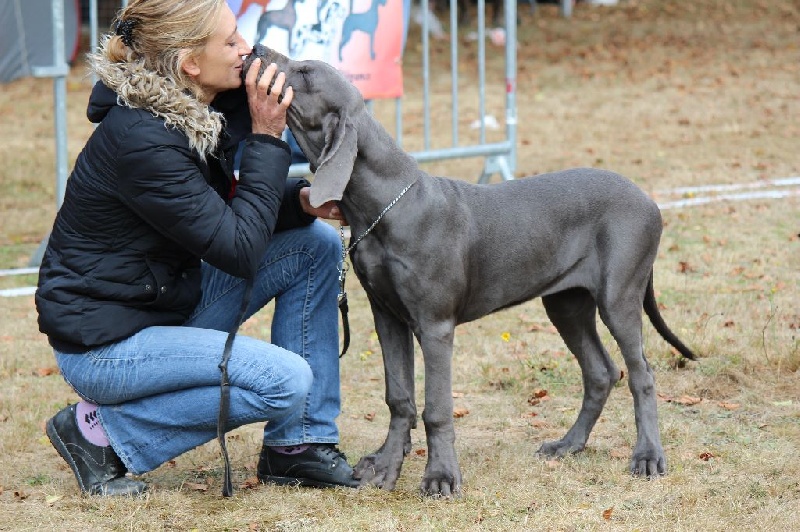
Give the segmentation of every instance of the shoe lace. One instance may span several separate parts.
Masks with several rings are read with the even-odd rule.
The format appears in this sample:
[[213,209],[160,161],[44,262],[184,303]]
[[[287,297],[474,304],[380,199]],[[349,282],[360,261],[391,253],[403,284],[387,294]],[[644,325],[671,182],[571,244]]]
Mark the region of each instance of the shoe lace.
[[330,455],[334,458],[341,457],[346,463],[347,459],[345,453],[340,450],[336,445],[332,444],[324,444],[320,446],[322,452]]

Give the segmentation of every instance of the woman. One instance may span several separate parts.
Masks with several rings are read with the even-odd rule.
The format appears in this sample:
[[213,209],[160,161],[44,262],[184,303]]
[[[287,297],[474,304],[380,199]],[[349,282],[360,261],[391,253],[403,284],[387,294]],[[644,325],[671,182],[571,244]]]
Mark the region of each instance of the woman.
[[[36,299],[40,330],[47,335],[64,378],[84,400],[62,410],[47,422],[47,435],[70,466],[83,493],[132,496],[146,490],[146,484],[125,474],[142,474],[216,436],[220,397],[220,361],[229,331],[275,298],[271,343],[236,335],[228,365],[230,401],[227,429],[267,420],[258,468],[261,481],[318,486],[356,486],[351,467],[337,447],[339,407],[337,269],[342,246],[334,228],[314,217],[342,219],[334,203],[311,209],[306,181],[287,179],[291,150],[280,138],[293,94],[273,64],[257,82],[258,63],[242,80],[243,56],[249,52],[225,0],[133,0],[119,15],[115,35],[107,35],[90,63],[100,80],[89,99],[88,117],[98,125],[77,159],[42,262]],[[234,179],[231,163],[239,141],[244,140],[238,184]],[[248,279],[254,280],[248,306],[241,311]]]

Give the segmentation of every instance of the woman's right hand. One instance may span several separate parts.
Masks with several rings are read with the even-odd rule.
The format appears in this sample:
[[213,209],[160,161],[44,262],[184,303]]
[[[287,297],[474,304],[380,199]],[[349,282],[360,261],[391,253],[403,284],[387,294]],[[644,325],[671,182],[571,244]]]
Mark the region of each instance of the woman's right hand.
[[[245,84],[248,97],[248,103],[251,117],[253,133],[266,134],[279,138],[283,135],[286,125],[286,112],[291,104],[293,97],[293,89],[289,85],[284,92],[285,76],[283,72],[278,73],[276,64],[272,63],[266,68],[258,83],[257,79],[261,64],[261,59],[257,58],[253,62],[247,72],[245,79]],[[274,77],[274,84],[269,87]],[[282,99],[280,93],[284,93]]]

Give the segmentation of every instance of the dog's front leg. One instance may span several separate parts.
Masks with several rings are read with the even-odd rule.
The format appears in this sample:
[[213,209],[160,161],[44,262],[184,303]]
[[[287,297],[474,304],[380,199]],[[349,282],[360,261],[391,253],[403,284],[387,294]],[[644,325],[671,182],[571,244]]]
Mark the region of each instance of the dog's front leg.
[[420,340],[425,366],[425,405],[422,417],[425,425],[428,447],[428,460],[421,484],[422,494],[448,497],[460,494],[462,479],[455,449],[455,436],[453,419],[452,370],[451,366],[455,325],[451,322],[430,323],[426,322],[420,334]]
[[374,485],[387,490],[393,490],[401,471],[404,458],[411,450],[410,430],[416,426],[416,411],[414,381],[414,361],[413,336],[410,327],[382,309],[371,301],[376,329],[383,354],[386,391],[385,399],[390,411],[391,418],[388,432],[385,442],[377,451],[361,458],[354,470],[354,477],[361,480],[361,485]]

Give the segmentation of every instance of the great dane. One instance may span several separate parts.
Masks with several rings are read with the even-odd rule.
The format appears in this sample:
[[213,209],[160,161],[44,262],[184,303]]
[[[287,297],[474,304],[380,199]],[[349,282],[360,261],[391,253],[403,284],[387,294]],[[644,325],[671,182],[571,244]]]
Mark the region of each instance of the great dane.
[[666,461],[659,434],[654,376],[643,354],[642,309],[660,334],[684,356],[693,360],[694,354],[667,328],[655,302],[652,273],[663,226],[658,206],[640,189],[619,174],[592,168],[573,169],[485,186],[425,174],[372,116],[358,90],[333,67],[319,61],[294,61],[259,45],[250,57],[262,56],[262,67],[276,62],[295,94],[286,120],[315,173],[310,197],[312,205],[337,200],[351,227],[350,256],[353,267],[368,296],[383,355],[387,404],[391,415],[387,439],[377,451],[362,458],[354,469],[362,484],[393,490],[411,445],[410,432],[417,420],[414,383],[414,337],[422,348],[425,373],[425,407],[422,416],[427,436],[428,460],[420,487],[424,494],[447,496],[459,493],[463,482],[455,450],[451,366],[455,326],[541,296],[548,316],[580,364],[585,396],[576,422],[561,440],[542,444],[539,454],[555,457],[582,451],[609,395],[622,375],[599,338],[595,323],[598,313],[618,344],[628,370],[629,386],[633,398],[637,437],[630,465],[632,474],[649,477],[666,473]]

